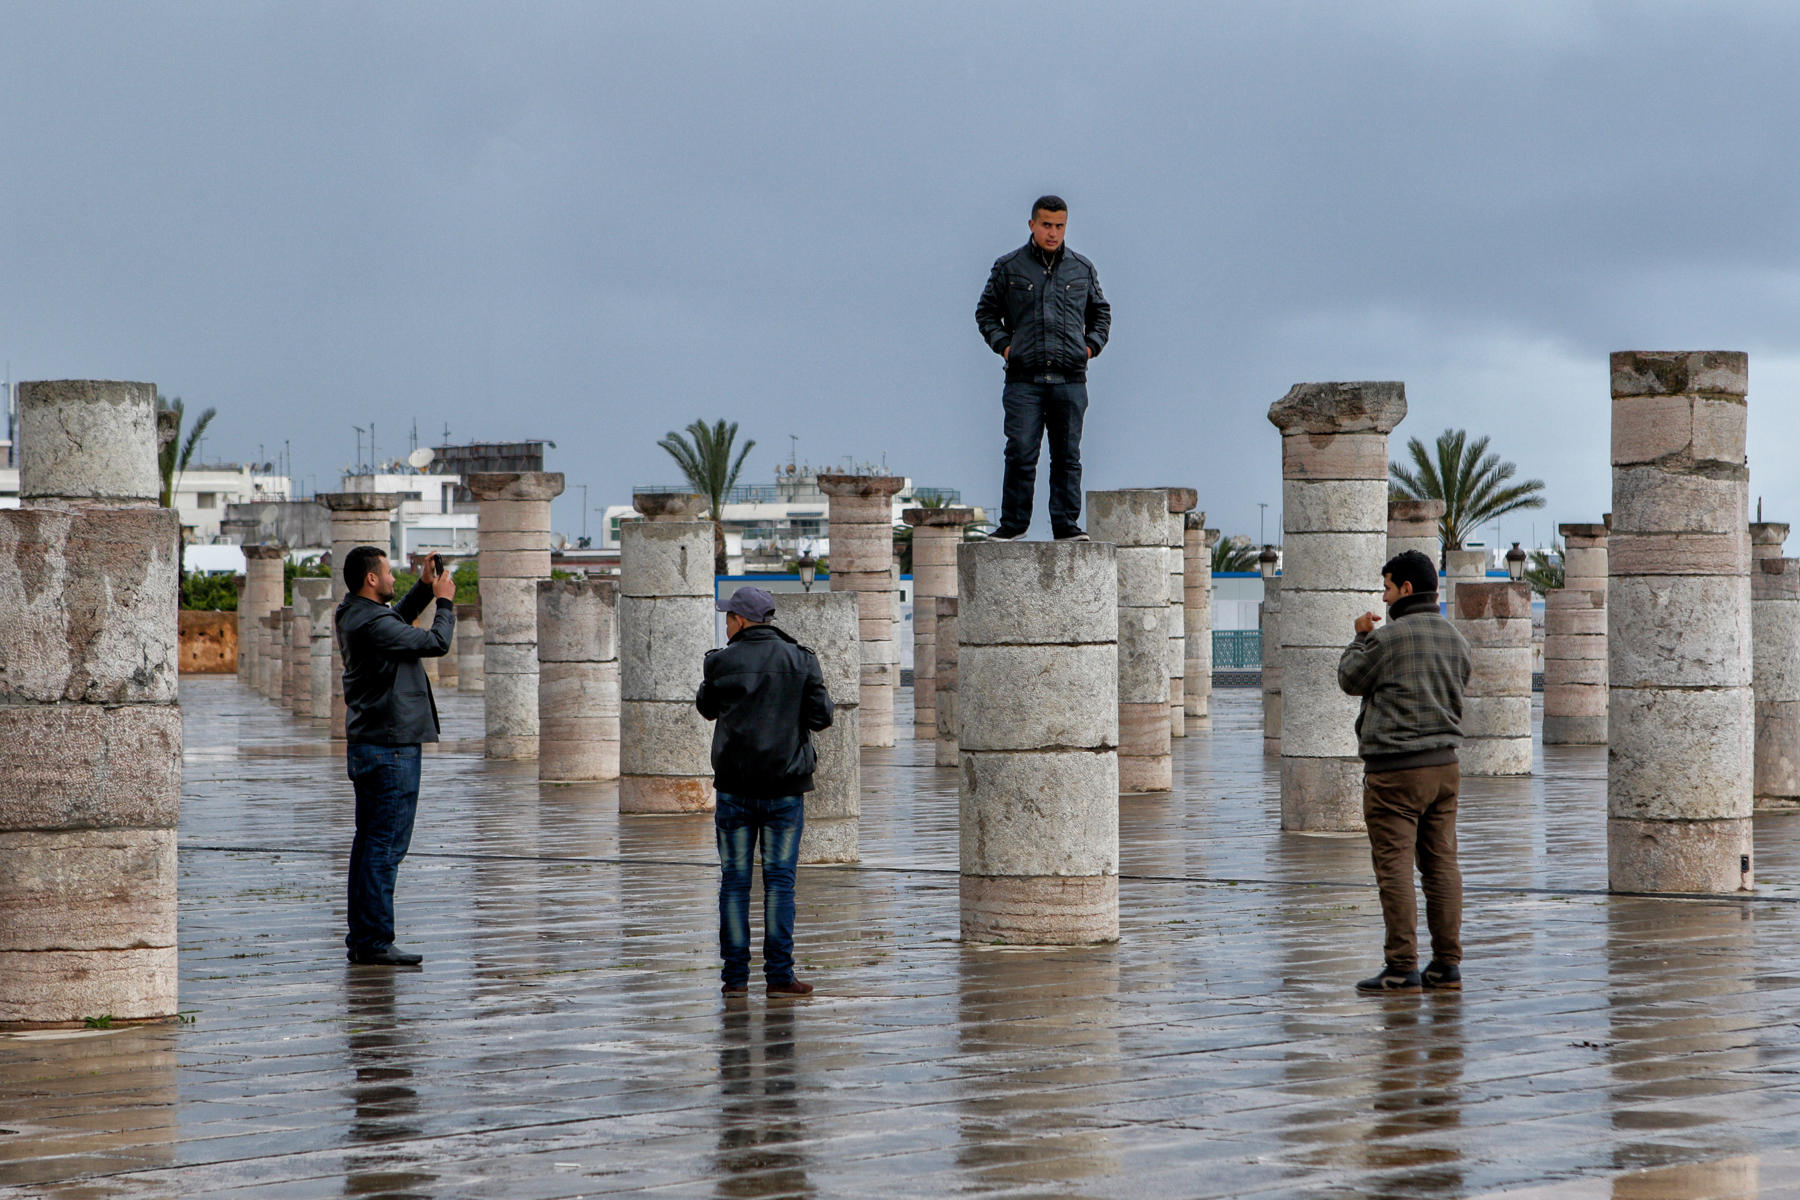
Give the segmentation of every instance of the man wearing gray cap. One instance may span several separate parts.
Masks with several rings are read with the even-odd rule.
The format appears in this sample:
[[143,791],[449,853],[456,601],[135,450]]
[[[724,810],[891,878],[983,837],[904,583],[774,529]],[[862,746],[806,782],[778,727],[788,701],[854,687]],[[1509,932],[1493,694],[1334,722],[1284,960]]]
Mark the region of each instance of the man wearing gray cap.
[[707,653],[695,706],[703,718],[716,722],[711,754],[716,789],[715,830],[722,871],[719,897],[723,995],[747,996],[750,958],[748,908],[754,855],[759,843],[763,862],[766,995],[773,997],[807,996],[815,989],[793,975],[794,884],[804,817],[804,793],[812,789],[817,756],[810,735],[832,725],[833,709],[816,655],[774,625],[775,598],[764,589],[746,585],[715,607],[726,614],[727,646]]

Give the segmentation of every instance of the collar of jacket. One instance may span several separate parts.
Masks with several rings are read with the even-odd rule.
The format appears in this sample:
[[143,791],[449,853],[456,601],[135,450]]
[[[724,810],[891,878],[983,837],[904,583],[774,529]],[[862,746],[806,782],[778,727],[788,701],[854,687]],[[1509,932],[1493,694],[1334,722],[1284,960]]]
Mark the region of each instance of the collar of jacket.
[[1027,247],[1031,255],[1042,265],[1053,268],[1060,263],[1066,249],[1066,243],[1058,247],[1056,251],[1048,255],[1040,248],[1034,238],[1027,242]]
[[1389,619],[1396,619],[1421,612],[1438,612],[1438,593],[1434,592],[1409,595],[1402,598],[1389,607]]
[[729,639],[728,644],[736,644],[741,641],[760,640],[765,637],[772,636],[798,645],[796,640],[785,631],[772,624],[753,624],[739,631],[739,633]]

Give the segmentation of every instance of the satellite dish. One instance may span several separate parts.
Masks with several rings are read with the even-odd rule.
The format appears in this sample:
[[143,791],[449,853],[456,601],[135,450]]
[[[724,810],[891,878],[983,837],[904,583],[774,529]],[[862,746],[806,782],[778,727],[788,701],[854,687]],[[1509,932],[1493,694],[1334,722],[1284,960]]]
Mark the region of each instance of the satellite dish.
[[409,454],[407,460],[410,466],[417,470],[423,471],[435,458],[434,450],[426,447],[419,447]]

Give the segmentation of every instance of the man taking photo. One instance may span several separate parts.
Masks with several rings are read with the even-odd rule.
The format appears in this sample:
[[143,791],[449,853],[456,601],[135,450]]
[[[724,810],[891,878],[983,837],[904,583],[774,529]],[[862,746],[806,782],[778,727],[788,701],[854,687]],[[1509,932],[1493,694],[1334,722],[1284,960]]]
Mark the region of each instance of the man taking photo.
[[[385,551],[370,545],[351,549],[341,569],[349,592],[334,612],[334,626],[343,663],[348,775],[355,789],[355,828],[348,873],[348,959],[358,965],[417,966],[423,956],[396,949],[393,895],[398,868],[409,848],[420,785],[422,743],[439,741],[439,720],[422,659],[446,655],[453,641],[455,584],[436,554],[430,557],[418,582],[395,607],[395,579]],[[436,610],[430,629],[415,628],[412,623],[435,598]]]
[[1059,540],[1087,540],[1079,524],[1082,497],[1080,447],[1087,402],[1087,363],[1107,345],[1112,315],[1092,262],[1064,245],[1068,205],[1058,196],[1045,195],[1033,203],[1027,244],[996,260],[976,308],[977,327],[986,343],[1007,364],[1003,400],[1006,446],[1001,518],[994,540],[1021,539],[1031,524],[1038,454],[1047,430],[1050,450],[1049,507],[1053,536]]

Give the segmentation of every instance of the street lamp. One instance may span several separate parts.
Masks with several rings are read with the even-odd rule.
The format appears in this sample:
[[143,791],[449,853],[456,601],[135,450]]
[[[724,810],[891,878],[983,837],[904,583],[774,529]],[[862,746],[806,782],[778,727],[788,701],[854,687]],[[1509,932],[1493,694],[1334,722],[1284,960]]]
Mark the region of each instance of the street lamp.
[[797,562],[797,569],[804,591],[809,593],[816,579],[817,561],[809,551],[803,553]]
[[1515,541],[1505,556],[1506,570],[1511,581],[1518,582],[1523,580],[1528,555],[1520,548],[1520,543]]
[[1258,558],[1259,571],[1263,580],[1272,580],[1277,574],[1278,555],[1272,545],[1265,544]]

